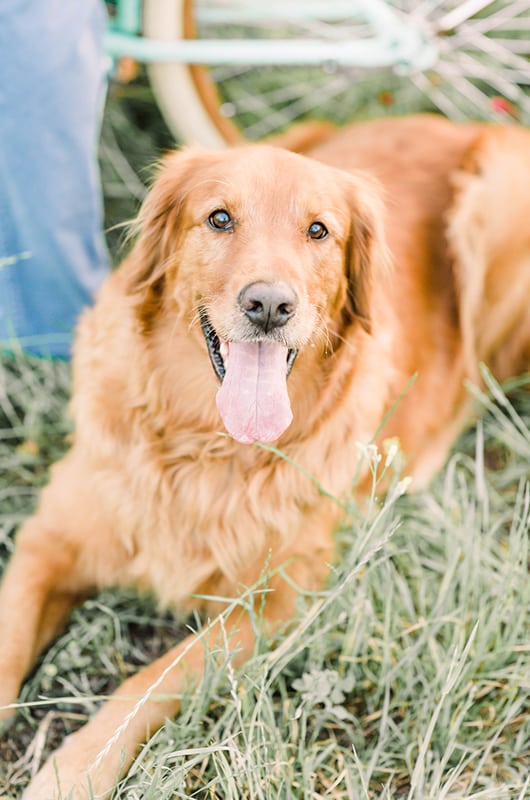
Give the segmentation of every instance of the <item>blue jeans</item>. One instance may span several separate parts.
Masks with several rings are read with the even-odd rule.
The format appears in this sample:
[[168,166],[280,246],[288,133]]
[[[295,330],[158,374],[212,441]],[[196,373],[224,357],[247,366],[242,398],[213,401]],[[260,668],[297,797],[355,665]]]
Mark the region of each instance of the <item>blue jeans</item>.
[[73,327],[82,308],[89,302],[108,270],[108,259],[102,235],[102,206],[96,152],[105,86],[106,61],[103,50],[103,6],[101,0],[0,0],[0,348],[16,349],[19,344],[24,350],[40,355],[68,357]]

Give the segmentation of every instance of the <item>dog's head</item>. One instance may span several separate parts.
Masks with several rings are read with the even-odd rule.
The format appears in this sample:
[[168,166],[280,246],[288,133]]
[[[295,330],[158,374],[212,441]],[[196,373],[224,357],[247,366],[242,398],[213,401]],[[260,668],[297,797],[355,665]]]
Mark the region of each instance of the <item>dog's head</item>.
[[168,156],[138,218],[139,238],[126,266],[128,290],[136,299],[136,312],[146,335],[152,331],[161,315],[188,320],[192,336],[201,328],[212,366],[221,384],[216,401],[227,430],[240,442],[275,441],[292,421],[286,380],[300,351],[310,343],[319,347],[323,357],[338,347],[355,325],[369,333],[371,285],[374,265],[383,251],[379,194],[372,180],[362,175],[345,173],[292,153],[268,146],[247,146],[213,154],[194,149]]

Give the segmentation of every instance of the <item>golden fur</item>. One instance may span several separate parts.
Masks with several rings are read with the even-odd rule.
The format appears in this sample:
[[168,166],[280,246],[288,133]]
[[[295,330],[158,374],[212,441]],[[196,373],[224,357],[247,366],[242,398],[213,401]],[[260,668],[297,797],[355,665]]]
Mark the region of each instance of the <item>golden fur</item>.
[[[519,129],[470,124],[457,126],[437,117],[425,116],[361,124],[321,137],[308,158],[272,146],[250,145],[215,154],[193,149],[168,156],[139,217],[137,243],[120,269],[107,280],[95,307],[84,314],[75,345],[73,411],[77,430],[71,451],[54,468],[37,513],[23,526],[0,593],[0,706],[14,702],[25,674],[80,598],[109,585],[155,592],[164,607],[190,607],[190,593],[230,597],[258,580],[269,552],[271,569],[285,562],[286,572],[299,586],[321,586],[332,551],[331,533],[338,514],[336,505],[318,493],[307,471],[335,496],[348,491],[357,466],[359,441],[367,443],[415,373],[416,381],[386,425],[380,438],[398,436],[416,486],[426,485],[472,410],[464,382],[478,380],[478,363],[484,360],[501,380],[530,366],[530,134]],[[198,308],[205,307],[216,331],[229,341],[242,336],[241,311],[235,300],[243,285],[262,280],[287,282],[300,298],[296,313],[282,329],[283,344],[301,350],[287,383],[294,419],[276,445],[303,468],[302,472],[267,449],[239,443],[225,435],[214,399],[218,386],[198,319]],[[85,797],[86,769],[96,790],[109,791],[145,736],[178,710],[178,700],[144,704],[100,759],[96,758],[139,698],[193,640],[189,639],[120,687],[121,702],[109,701],[84,728],[71,736],[31,783],[25,800],[55,798],[56,768],[64,795],[75,786],[75,798]],[[178,695],[183,681],[200,672],[203,655],[200,644],[162,678],[156,693]],[[271,626],[289,617],[295,590],[282,576],[273,576],[265,613]],[[228,621],[239,663],[253,650],[252,626],[244,614],[235,611]],[[238,222],[234,231],[214,231],[205,221],[213,210],[228,207]],[[307,229],[316,220],[324,222],[331,235],[321,241],[308,238]]]

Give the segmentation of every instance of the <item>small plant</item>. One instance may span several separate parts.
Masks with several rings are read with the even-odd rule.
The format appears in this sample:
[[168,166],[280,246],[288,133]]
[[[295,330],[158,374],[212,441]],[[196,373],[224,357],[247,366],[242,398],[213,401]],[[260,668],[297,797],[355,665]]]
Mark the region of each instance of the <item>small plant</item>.
[[[347,695],[353,690],[355,683],[355,677],[351,674],[342,677],[336,670],[328,669],[321,670],[313,668],[299,679],[293,681],[292,686],[295,691],[299,693],[302,703],[311,709],[316,709],[321,706],[322,713],[331,719],[346,719],[352,717],[344,705]],[[301,707],[296,715],[301,716]]]

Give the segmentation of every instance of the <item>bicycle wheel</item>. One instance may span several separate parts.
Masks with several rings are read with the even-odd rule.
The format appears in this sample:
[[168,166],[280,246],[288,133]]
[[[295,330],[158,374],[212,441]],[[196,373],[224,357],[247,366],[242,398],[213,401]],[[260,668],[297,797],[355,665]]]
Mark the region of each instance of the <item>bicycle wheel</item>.
[[[215,84],[215,80],[204,67],[179,63],[152,63],[148,69],[150,81],[159,107],[170,129],[178,139],[186,143],[199,143],[215,149],[240,141],[243,137],[239,130],[221,110],[223,102]],[[143,19],[144,32],[146,36],[164,41],[196,37],[196,32],[194,17],[195,9],[193,0],[144,0]]]
[[[437,59],[427,70],[405,70],[398,64],[394,70],[345,67],[332,60],[320,66],[268,66],[226,65],[207,68],[171,63],[150,65],[150,74],[155,94],[171,130],[184,142],[197,141],[214,148],[243,139],[262,139],[277,133],[299,119],[314,118],[343,122],[386,114],[439,111],[456,120],[473,118],[503,121],[511,117],[527,124],[530,120],[530,8],[527,0],[502,1],[472,0],[388,0],[398,16],[420,30],[436,47]],[[321,39],[335,42],[371,36],[370,25],[360,16],[351,16],[356,0],[267,0],[163,0],[144,0],[144,27],[146,35],[166,41],[181,37],[259,40],[268,38]]]

